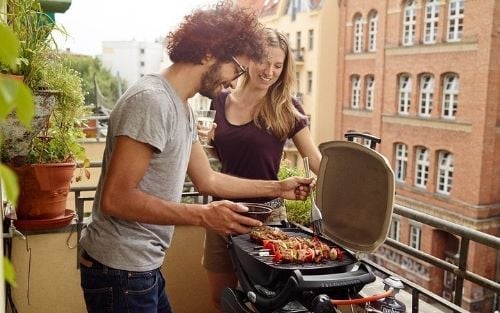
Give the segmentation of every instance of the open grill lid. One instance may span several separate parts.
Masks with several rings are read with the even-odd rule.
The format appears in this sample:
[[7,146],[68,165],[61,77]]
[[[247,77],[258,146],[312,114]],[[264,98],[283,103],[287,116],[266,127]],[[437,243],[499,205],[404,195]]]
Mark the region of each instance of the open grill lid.
[[322,154],[318,179],[316,201],[322,213],[324,233],[337,243],[354,251],[370,253],[374,251],[385,241],[389,228],[393,210],[394,187],[394,174],[387,160],[376,151],[357,143],[345,141],[333,141],[320,144],[319,148]]

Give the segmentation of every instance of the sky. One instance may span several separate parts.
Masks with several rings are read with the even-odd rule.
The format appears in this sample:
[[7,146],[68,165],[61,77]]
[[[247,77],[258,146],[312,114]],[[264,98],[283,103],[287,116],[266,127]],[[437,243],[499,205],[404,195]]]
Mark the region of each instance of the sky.
[[126,41],[130,40],[145,41],[153,41],[160,37],[164,37],[170,30],[175,29],[185,15],[190,13],[194,9],[215,3],[216,0],[87,0],[72,0],[70,8],[63,14],[56,13],[56,23],[64,28],[67,35],[59,33],[54,33],[59,49],[64,50],[68,48],[74,53],[89,55],[100,55],[102,50],[102,41]]

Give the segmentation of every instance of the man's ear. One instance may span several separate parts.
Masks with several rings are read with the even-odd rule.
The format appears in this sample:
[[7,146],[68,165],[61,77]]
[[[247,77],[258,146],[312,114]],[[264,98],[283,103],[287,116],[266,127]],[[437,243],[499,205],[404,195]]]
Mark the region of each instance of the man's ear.
[[200,65],[204,65],[208,63],[211,64],[215,58],[211,53],[206,53],[204,57],[202,58],[200,63],[202,64]]

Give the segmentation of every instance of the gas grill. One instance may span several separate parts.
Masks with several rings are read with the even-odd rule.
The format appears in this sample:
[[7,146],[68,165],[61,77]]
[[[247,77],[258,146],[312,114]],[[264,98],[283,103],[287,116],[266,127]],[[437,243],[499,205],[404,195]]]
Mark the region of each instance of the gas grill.
[[[324,143],[319,146],[322,156],[318,178],[316,201],[323,214],[323,236],[318,238],[330,247],[339,247],[343,255],[341,259],[325,261],[321,263],[274,263],[272,258],[255,253],[257,244],[253,243],[248,234],[229,237],[229,250],[235,271],[240,283],[240,289],[225,288],[221,300],[222,311],[227,313],[270,312],[310,312],[319,313],[338,312],[330,299],[345,299],[356,296],[365,285],[375,280],[375,276],[368,266],[360,262],[355,255],[359,253],[373,253],[384,241],[388,232],[393,209],[394,187],[394,175],[386,159],[373,149],[380,139],[369,135],[357,133],[349,133],[345,135],[349,141],[333,141]],[[312,231],[300,225],[283,223],[280,229],[290,236],[312,237]],[[371,140],[370,148],[351,141],[357,136]]]

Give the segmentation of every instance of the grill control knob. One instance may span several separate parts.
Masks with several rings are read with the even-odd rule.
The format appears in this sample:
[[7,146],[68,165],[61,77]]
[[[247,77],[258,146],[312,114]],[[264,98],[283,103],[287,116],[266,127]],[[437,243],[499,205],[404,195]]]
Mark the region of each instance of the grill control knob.
[[327,313],[338,312],[335,308],[331,301],[330,297],[326,295],[322,294],[320,294],[313,299],[312,304],[312,312],[315,313]]
[[248,300],[252,303],[255,303],[256,302],[256,298],[257,298],[255,293],[251,291],[249,291],[248,293],[247,291],[247,296]]

